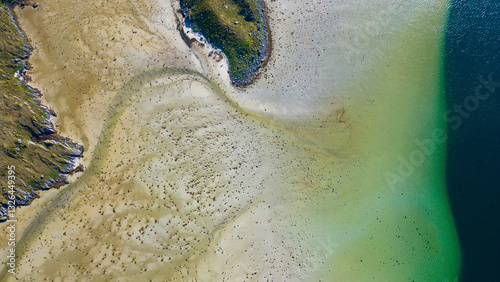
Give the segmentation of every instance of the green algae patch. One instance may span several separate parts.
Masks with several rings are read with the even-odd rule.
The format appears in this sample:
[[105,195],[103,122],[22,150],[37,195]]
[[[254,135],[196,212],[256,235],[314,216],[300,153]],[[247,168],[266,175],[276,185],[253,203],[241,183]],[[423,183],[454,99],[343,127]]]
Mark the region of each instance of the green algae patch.
[[[2,4],[0,10],[0,160],[2,160],[0,167],[0,184],[2,189],[0,199],[0,221],[7,219],[6,210],[10,200],[17,205],[29,204],[36,196],[36,190],[42,188],[48,188],[65,182],[64,174],[70,173],[74,167],[73,159],[81,155],[82,148],[66,139],[57,136],[48,118],[50,114],[48,110],[40,105],[35,98],[35,91],[25,86],[17,77],[16,72],[24,69],[28,45],[14,24],[7,8]],[[15,175],[14,185],[10,185],[8,181],[8,175]]]
[[263,65],[268,54],[268,30],[266,25],[264,5],[262,1],[244,0],[216,0],[218,1],[180,0],[182,11],[185,18],[186,25],[204,36],[209,43],[223,51],[227,57],[229,62],[230,68],[229,72],[233,83],[239,86],[244,86],[250,83],[259,69]]

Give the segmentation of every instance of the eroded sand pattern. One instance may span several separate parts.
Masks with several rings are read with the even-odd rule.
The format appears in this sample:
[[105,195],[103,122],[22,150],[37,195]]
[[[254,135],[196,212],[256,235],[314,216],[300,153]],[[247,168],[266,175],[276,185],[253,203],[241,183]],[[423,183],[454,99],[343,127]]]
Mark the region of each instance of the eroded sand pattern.
[[[159,71],[136,79],[126,85],[113,111],[117,114],[110,120],[97,149],[92,165],[83,177],[65,191],[77,196],[70,200],[63,199],[53,209],[57,212],[47,214],[45,230],[49,231],[42,240],[31,238],[34,244],[25,255],[33,254],[33,259],[21,265],[21,273],[52,279],[58,277],[83,279],[90,274],[98,277],[107,272],[109,278],[125,275],[129,278],[139,277],[147,272],[147,277],[185,278],[191,274],[239,279],[245,278],[236,265],[244,265],[255,272],[268,260],[289,262],[295,251],[287,241],[280,226],[286,224],[283,209],[294,183],[304,180],[292,171],[304,171],[309,159],[297,162],[293,156],[279,148],[294,146],[290,140],[281,140],[276,131],[262,128],[259,121],[247,121],[242,114],[231,111],[231,106],[223,101],[208,82],[197,75],[189,74],[181,75],[167,71]],[[278,175],[271,173],[274,167],[293,167],[288,173]],[[258,274],[262,278],[275,273],[270,269]],[[289,273],[299,265],[281,265]],[[262,252],[269,253],[256,260],[256,255]],[[277,193],[270,188],[279,186],[281,191]],[[225,261],[224,266],[216,266],[221,260]],[[236,141],[233,135],[241,135]]]
[[[436,129],[444,128],[440,55],[447,8],[445,0],[401,5],[395,1],[379,1],[372,13],[388,10],[387,17],[377,17],[383,28],[372,37],[351,26],[368,21],[370,13],[355,14],[364,1],[296,3],[292,1],[270,2],[270,19],[274,50],[269,65],[249,90],[231,89],[223,64],[204,57],[202,48],[187,49],[175,27],[175,16],[169,3],[151,1],[136,5],[125,1],[67,1],[39,3],[45,10],[17,10],[20,22],[36,48],[31,61],[33,83],[46,95],[45,100],[59,112],[58,122],[66,135],[70,134],[90,147],[86,171],[75,182],[60,191],[48,204],[35,207],[38,216],[20,217],[19,266],[17,279],[134,280],[145,278],[156,280],[240,281],[244,280],[307,281],[313,279],[353,281],[380,280],[454,280],[458,273],[459,255],[455,232],[444,189],[444,143],[435,141],[433,151],[394,185],[387,182],[387,172],[398,173],[401,159],[409,159],[418,147],[414,141],[429,139]],[[302,8],[305,20],[326,19],[340,28],[324,38],[312,32],[313,41],[284,36],[294,23],[303,34],[307,28],[289,16]],[[311,54],[310,43],[322,54],[321,60],[290,59],[298,54]],[[366,36],[367,40],[349,41],[350,36]],[[329,17],[332,11],[346,18]],[[60,47],[69,40],[71,48]],[[354,52],[349,44],[360,47]]]

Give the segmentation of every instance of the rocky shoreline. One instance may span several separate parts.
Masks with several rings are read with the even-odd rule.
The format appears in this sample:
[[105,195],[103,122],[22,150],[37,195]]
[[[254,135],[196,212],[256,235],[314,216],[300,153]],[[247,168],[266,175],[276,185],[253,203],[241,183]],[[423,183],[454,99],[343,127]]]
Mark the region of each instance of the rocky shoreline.
[[[193,16],[193,6],[188,3],[188,0],[180,0],[179,3],[181,8],[179,12],[182,16],[182,24],[184,28],[179,28],[182,37],[189,47],[192,43],[184,29],[189,30],[186,32],[196,32],[202,39],[201,45],[207,43],[213,48],[215,53],[223,53],[227,59],[229,65],[229,69],[228,73],[232,83],[237,87],[245,87],[253,83],[258,76],[260,70],[265,67],[269,59],[272,47],[271,42],[271,36],[269,28],[265,3],[261,0],[249,1],[235,1],[239,3],[237,8],[241,9],[237,15],[231,14],[231,7],[224,6],[226,11],[230,11],[225,15],[219,15],[214,11],[215,18],[230,18],[235,20],[229,25],[220,19],[207,26],[199,23],[203,21],[200,17]],[[240,41],[242,31],[246,31],[245,27],[239,30],[232,26],[240,26],[246,23],[255,23],[257,30],[247,35],[251,38],[246,41]],[[253,10],[249,6],[243,9],[243,5],[252,2],[255,6]],[[256,41],[251,48],[246,45],[253,41]],[[251,11],[255,14],[250,18]]]
[[[5,5],[9,11],[10,20],[25,43],[23,56],[12,59],[12,67],[19,68],[12,78],[7,76],[5,78],[10,84],[13,79],[16,86],[18,82],[22,83],[26,91],[12,95],[19,100],[24,94],[31,93],[31,97],[25,95],[25,99],[32,99],[19,105],[8,104],[14,114],[21,116],[23,106],[28,105],[31,116],[26,119],[30,122],[20,121],[17,127],[31,134],[31,139],[19,132],[19,137],[14,134],[18,139],[14,141],[14,145],[6,149],[9,144],[1,144],[6,158],[3,164],[13,164],[22,159],[26,167],[15,167],[18,171],[15,182],[15,206],[27,206],[35,199],[39,197],[39,191],[59,187],[68,183],[68,176],[84,169],[80,162],[84,151],[84,147],[66,138],[59,136],[54,128],[53,121],[57,115],[47,107],[41,104],[40,100],[41,94],[39,90],[29,85],[29,78],[26,74],[30,68],[28,59],[33,49],[23,32],[18,26],[11,9],[17,5],[26,6],[25,2],[14,1]],[[2,197],[0,203],[0,223],[7,220],[7,211],[9,204],[7,198],[6,185],[2,182]],[[30,3],[31,8],[37,8],[38,4]],[[42,174],[41,172],[51,170],[49,175]],[[2,98],[6,99],[11,98],[6,94]],[[35,111],[31,110],[33,106],[38,107]],[[2,175],[6,175],[4,171],[0,171]],[[12,91],[19,91],[19,88]]]

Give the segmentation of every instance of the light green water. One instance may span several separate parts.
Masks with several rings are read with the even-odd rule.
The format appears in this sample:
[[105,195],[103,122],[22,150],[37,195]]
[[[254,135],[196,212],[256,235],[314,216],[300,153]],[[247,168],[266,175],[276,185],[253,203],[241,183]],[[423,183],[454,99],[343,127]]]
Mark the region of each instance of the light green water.
[[[363,120],[352,129],[352,142],[358,144],[363,165],[350,183],[348,189],[356,194],[348,203],[335,208],[328,199],[321,202],[321,213],[316,206],[312,208],[311,213],[322,214],[314,220],[318,231],[324,232],[322,242],[350,242],[332,249],[332,255],[321,276],[327,280],[352,280],[363,281],[374,280],[453,281],[458,278],[460,263],[460,252],[455,228],[446,193],[445,173],[446,141],[446,125],[442,117],[444,112],[443,63],[443,42],[447,10],[446,3],[435,3],[431,8],[398,31],[389,43],[388,56],[356,89],[366,94],[365,104],[357,108],[365,110]],[[383,189],[390,189],[391,193],[385,193]]]

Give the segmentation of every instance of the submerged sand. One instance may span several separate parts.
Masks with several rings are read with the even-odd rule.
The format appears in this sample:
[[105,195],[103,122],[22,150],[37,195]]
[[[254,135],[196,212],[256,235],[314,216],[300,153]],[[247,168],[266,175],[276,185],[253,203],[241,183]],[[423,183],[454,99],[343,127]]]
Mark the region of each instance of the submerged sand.
[[[458,275],[459,253],[454,226],[447,202],[444,179],[444,142],[433,141],[433,153],[426,154],[405,173],[400,173],[401,163],[412,159],[420,141],[429,139],[437,129],[444,129],[441,52],[447,8],[447,1],[404,4],[395,1],[313,2],[276,1],[268,3],[274,50],[268,65],[254,85],[245,91],[231,87],[225,64],[206,58],[202,48],[189,49],[178,35],[174,11],[168,2],[88,1],[41,1],[39,9],[16,9],[20,24],[35,48],[30,60],[32,84],[42,91],[46,103],[59,113],[57,122],[62,134],[84,142],[87,148],[86,170],[76,181],[29,212],[20,211],[19,279],[139,279],[255,280],[453,280]],[[387,181],[391,173],[400,177],[395,182]],[[37,217],[27,216],[38,210]]]

